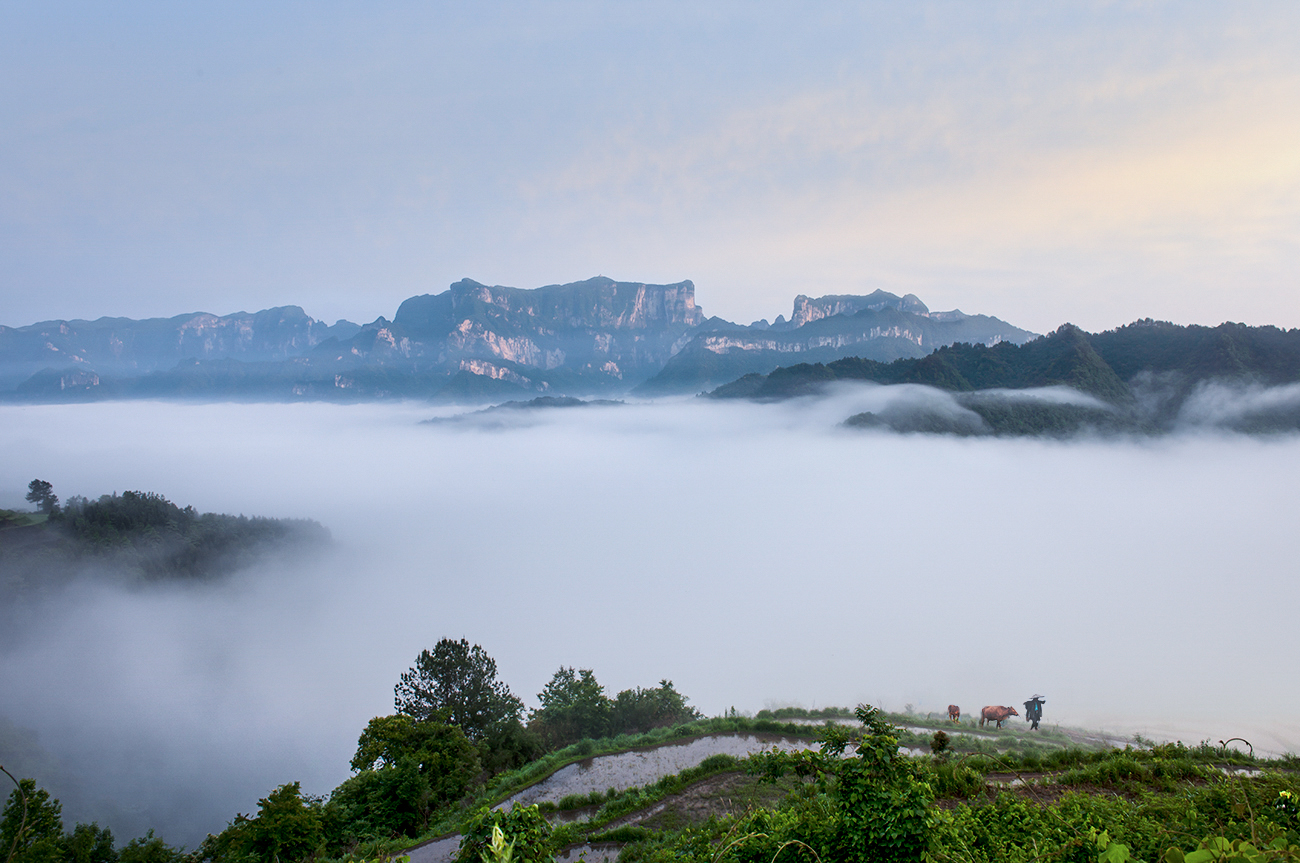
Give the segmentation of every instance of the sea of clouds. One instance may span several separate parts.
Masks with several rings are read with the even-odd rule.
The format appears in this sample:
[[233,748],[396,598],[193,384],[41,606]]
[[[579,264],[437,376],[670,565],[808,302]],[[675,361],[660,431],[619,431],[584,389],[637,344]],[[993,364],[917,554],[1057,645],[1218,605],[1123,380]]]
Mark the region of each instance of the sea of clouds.
[[844,417],[906,398],[932,405],[948,397],[916,388],[846,387],[822,398],[767,405],[691,399],[514,413],[510,418],[421,424],[465,410],[409,402],[365,405],[117,403],[0,407],[0,507],[20,507],[28,481],[42,477],[63,497],[142,489],[206,511],[317,519],[333,532],[333,546],[321,555],[270,562],[219,584],[131,589],[83,582],[23,610],[0,641],[0,721],[35,732],[75,819],[111,822],[122,840],[153,826],[170,841],[192,845],[284,781],[324,794],[345,777],[358,734],[369,718],[392,712],[392,686],[420,651],[446,635],[480,644],[498,661],[501,676],[529,705],[560,664],[591,668],[610,692],[669,679],[707,714],[788,704],[976,709],[1046,695],[1046,721],[1192,742],[1242,736],[1268,752],[1300,750],[1300,694],[1292,684],[1300,640],[1296,487],[1300,487],[1300,436],[1212,432],[1204,417],[1294,393],[1203,393],[1185,430],[1158,438],[968,439],[843,429]]

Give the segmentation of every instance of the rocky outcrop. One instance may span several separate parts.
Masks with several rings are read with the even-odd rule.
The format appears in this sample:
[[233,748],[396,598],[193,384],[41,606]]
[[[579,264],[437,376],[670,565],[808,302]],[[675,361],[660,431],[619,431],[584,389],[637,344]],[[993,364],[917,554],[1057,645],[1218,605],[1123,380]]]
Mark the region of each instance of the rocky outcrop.
[[824,363],[850,356],[882,361],[925,356],[937,348],[961,342],[992,346],[1005,341],[1020,345],[1035,335],[993,317],[965,314],[958,311],[933,313],[915,296],[900,297],[879,291],[864,297],[834,296],[811,299],[802,295],[796,299],[790,325],[761,327],[720,327],[698,334],[684,349],[674,355],[657,375],[640,386],[637,391],[645,395],[708,389],[750,374],[765,374],[778,367],[800,362]]
[[597,277],[578,282],[525,289],[460,280],[441,293],[415,296],[403,301],[391,321],[383,317],[363,326],[342,322],[328,327],[294,306],[223,316],[204,314],[145,320],[54,321],[17,329],[0,328],[0,389],[35,398],[93,398],[208,394],[222,397],[362,399],[400,396],[478,399],[541,393],[593,394],[645,386],[644,393],[693,390],[794,361],[821,362],[855,354],[880,359],[917,356],[954,341],[1019,342],[1032,335],[999,320],[956,312],[932,313],[918,297],[879,291],[863,296],[795,297],[791,318],[742,326],[705,315],[696,304],[694,283],[652,284]]
[[814,299],[802,294],[795,298],[790,326],[797,327],[835,315],[851,315],[863,310],[878,311],[884,309],[893,309],[923,316],[929,316],[929,309],[919,298],[912,294],[901,297],[882,290],[877,290],[869,295],[829,295]]
[[285,306],[252,313],[241,312],[224,316],[202,313],[141,320],[110,318],[48,321],[17,328],[0,326],[0,389],[7,389],[5,382],[17,383],[44,369],[89,368],[100,374],[131,376],[174,367],[181,359],[233,359],[244,361],[273,361],[298,356],[330,338],[351,337],[360,327],[342,320],[331,326],[308,316],[299,306]]
[[618,281],[598,276],[581,282],[530,289],[486,285],[464,278],[441,294],[412,297],[401,304],[391,324],[384,322],[368,326],[345,345],[330,346],[335,359],[355,357],[380,359],[396,350],[417,363],[468,372],[545,389],[534,376],[518,370],[564,371],[597,387],[652,376],[701,324],[704,316],[695,303],[694,284],[689,281],[663,285]]

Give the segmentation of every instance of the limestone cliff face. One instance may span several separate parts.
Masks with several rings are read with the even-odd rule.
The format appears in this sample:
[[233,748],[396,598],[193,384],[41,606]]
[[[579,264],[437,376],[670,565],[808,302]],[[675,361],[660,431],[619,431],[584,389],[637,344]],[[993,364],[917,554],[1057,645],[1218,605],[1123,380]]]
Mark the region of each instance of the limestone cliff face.
[[796,297],[791,321],[765,327],[716,326],[700,332],[681,351],[672,356],[661,371],[638,388],[641,393],[650,394],[707,389],[755,372],[764,374],[783,364],[827,362],[851,355],[880,361],[922,357],[939,347],[959,342],[993,345],[1006,340],[1020,344],[1034,335],[996,318],[953,311],[933,313],[914,295],[899,297],[881,290],[866,296],[829,296],[813,299],[803,295]]
[[771,351],[783,353],[799,353],[824,348],[841,348],[876,339],[902,339],[915,344],[919,347],[923,346],[925,334],[921,327],[894,326],[867,326],[854,331],[822,334],[802,334],[798,337],[781,338],[776,336],[750,337],[727,334],[714,334],[700,335],[697,347],[718,354],[724,354],[733,351]]
[[276,361],[298,356],[330,338],[351,337],[360,328],[343,320],[332,326],[309,317],[299,306],[285,306],[252,313],[241,312],[221,316],[205,313],[139,320],[117,318],[47,321],[23,327],[0,327],[0,379],[13,375],[24,377],[39,369],[92,368],[101,373],[136,374],[172,368],[181,360],[235,359],[246,362]]
[[920,356],[951,342],[1021,342],[1033,335],[997,319],[958,312],[931,312],[918,297],[878,291],[864,296],[795,297],[791,319],[745,326],[706,317],[696,304],[694,283],[653,284],[598,278],[525,290],[462,279],[439,294],[415,296],[402,303],[391,321],[382,317],[364,326],[341,322],[329,327],[293,306],[222,316],[201,313],[153,320],[53,321],[16,329],[0,327],[0,394],[20,389],[32,397],[66,398],[71,393],[97,393],[104,397],[214,393],[265,397],[366,399],[392,396],[497,397],[529,392],[591,393],[642,387],[641,392],[689,391],[728,382],[745,373],[798,362],[823,362],[851,355],[883,360]]
[[[455,283],[444,293],[412,297],[400,305],[391,329],[410,341],[410,356],[477,374],[490,366],[466,365],[467,360],[504,361],[516,367],[545,370],[568,369],[585,376],[620,381],[628,375],[646,377],[656,372],[704,318],[695,303],[694,284],[689,281],[663,285],[618,281],[598,276],[581,282],[530,289],[485,285],[467,278]],[[514,380],[495,371],[488,376],[498,380]]]
[[871,294],[863,296],[853,295],[829,295],[814,299],[802,294],[795,298],[790,326],[797,327],[835,315],[851,315],[863,310],[878,311],[884,309],[891,309],[923,316],[929,316],[929,309],[919,298],[912,294],[901,297],[882,290],[876,290]]
[[393,322],[424,339],[443,337],[473,321],[491,325],[491,329],[501,332],[549,334],[565,330],[639,330],[649,332],[676,327],[696,327],[704,318],[695,303],[694,286],[690,280],[668,285],[622,282],[598,276],[581,282],[530,289],[484,285],[467,278],[455,283],[443,294],[412,297],[401,304]]

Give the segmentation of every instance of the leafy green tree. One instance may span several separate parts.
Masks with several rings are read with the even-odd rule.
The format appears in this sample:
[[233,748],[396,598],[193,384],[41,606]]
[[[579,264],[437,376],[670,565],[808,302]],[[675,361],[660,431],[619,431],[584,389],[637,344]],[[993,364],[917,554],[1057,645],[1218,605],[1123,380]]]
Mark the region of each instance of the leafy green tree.
[[[320,814],[304,802],[298,781],[280,786],[259,802],[259,813],[248,825],[247,835],[250,849],[261,861],[287,863],[305,859],[316,851],[322,841],[322,827]],[[168,863],[160,860],[142,859],[130,863]]]
[[446,716],[443,711],[423,722],[403,714],[372,719],[359,737],[357,751],[350,764],[359,773],[345,782],[332,794],[331,803],[340,814],[340,831],[334,841],[396,835],[415,836],[425,829],[434,810],[461,797],[479,771],[478,751],[459,728],[438,720]]
[[701,718],[699,712],[687,704],[688,699],[674,689],[672,681],[663,678],[658,687],[651,689],[636,688],[619,692],[611,706],[611,734],[642,733],[655,728],[675,725]]
[[252,854],[249,836],[250,818],[243,814],[237,814],[220,834],[208,834],[201,842],[199,846],[189,857],[190,863],[256,863],[256,857]]
[[133,570],[148,578],[204,577],[231,572],[254,561],[258,555],[277,546],[327,542],[329,532],[315,522],[200,513],[191,506],[181,507],[157,493],[128,490],[120,494],[104,495],[93,501],[75,495],[51,515],[59,524],[60,555],[73,560],[92,555],[108,566]]
[[167,844],[160,838],[154,836],[154,831],[150,830],[142,837],[134,838],[121,848],[117,856],[118,863],[179,863],[188,856],[180,849]]
[[493,775],[504,771],[518,768],[544,755],[545,749],[539,736],[523,726],[516,718],[507,722],[498,723],[490,728],[488,734],[479,743],[479,756],[482,767]]
[[511,693],[505,683],[497,680],[497,663],[478,645],[471,646],[465,639],[456,640],[443,638],[432,651],[422,650],[413,667],[401,675],[401,680],[395,687],[395,706],[399,713],[423,720],[445,711],[446,720],[460,728],[470,740],[481,740],[493,725],[519,718],[523,708],[522,701]]
[[459,798],[479,771],[477,752],[459,727],[432,720],[419,721],[405,715],[372,718],[359,738],[357,752],[350,763],[354,770],[368,770],[383,766],[395,766],[404,758],[411,758],[428,785],[431,804],[438,805]]
[[613,705],[596,679],[592,670],[561,666],[538,696],[542,707],[532,714],[532,726],[549,745],[558,747],[580,739],[605,737],[609,730]]
[[25,778],[18,781],[18,787],[11,792],[0,817],[0,854],[5,854],[7,863],[58,863],[63,855],[63,827],[60,802],[38,787],[33,779]]
[[54,512],[58,504],[58,497],[52,492],[52,483],[38,479],[33,479],[29,484],[28,491],[25,497],[27,501],[35,504],[40,512],[50,514]]
[[77,823],[71,833],[67,834],[64,840],[64,863],[119,863],[119,855],[115,848],[113,834],[109,828],[100,829],[97,823],[86,824]]
[[[922,859],[929,846],[932,827],[927,809],[934,796],[929,785],[922,780],[917,763],[899,752],[898,730],[886,721],[876,708],[859,706],[855,712],[862,725],[860,732],[836,725],[825,728],[820,752],[769,752],[755,757],[754,764],[770,778],[777,778],[792,770],[798,775],[812,778],[824,804],[817,806],[818,818],[805,820],[812,832],[779,837],[809,843],[823,860],[913,861]],[[845,757],[845,751],[853,746],[857,757]]]
[[331,845],[345,845],[367,840],[399,836],[414,837],[425,829],[432,811],[430,787],[427,779],[421,775],[414,759],[404,756],[394,764],[375,770],[365,770],[346,780],[332,793],[327,811],[337,816],[329,819]]

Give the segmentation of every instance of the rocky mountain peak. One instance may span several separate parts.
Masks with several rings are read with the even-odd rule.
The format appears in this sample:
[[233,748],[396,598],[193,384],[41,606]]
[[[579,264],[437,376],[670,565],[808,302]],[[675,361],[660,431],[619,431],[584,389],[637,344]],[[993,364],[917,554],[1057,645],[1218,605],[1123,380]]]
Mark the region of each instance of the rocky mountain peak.
[[863,310],[877,310],[889,308],[913,314],[928,315],[929,309],[915,294],[908,294],[902,297],[879,289],[868,295],[828,295],[814,299],[802,294],[795,298],[791,321],[791,326],[798,327],[811,322],[838,314],[854,314]]

